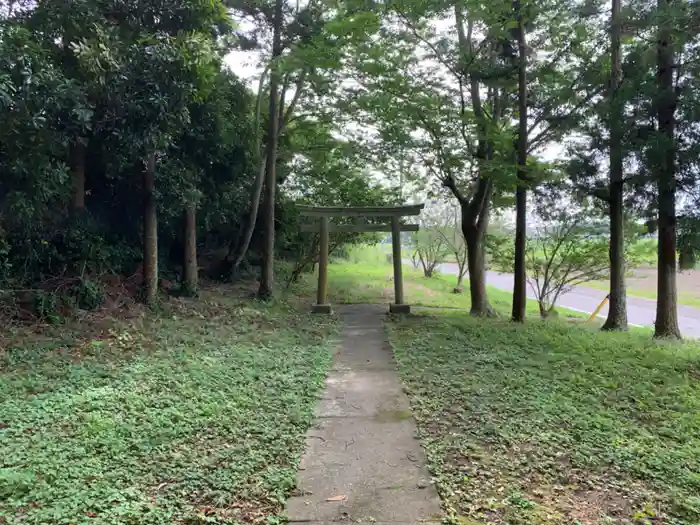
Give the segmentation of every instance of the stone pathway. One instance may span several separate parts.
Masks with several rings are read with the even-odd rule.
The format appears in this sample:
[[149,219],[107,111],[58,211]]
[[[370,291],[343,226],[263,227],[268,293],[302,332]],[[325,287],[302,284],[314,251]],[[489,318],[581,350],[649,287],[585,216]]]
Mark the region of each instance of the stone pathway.
[[326,387],[316,411],[317,423],[308,431],[306,452],[301,462],[297,482],[297,495],[287,500],[286,515],[290,522],[310,522],[320,525],[344,520],[348,522],[410,524],[441,521],[440,501],[425,466],[425,456],[417,438],[415,422],[411,416],[408,401],[398,377],[392,351],[387,341],[383,319],[386,310],[380,306],[354,305],[339,307],[339,313],[344,323],[342,344],[334,359],[334,365],[326,380]]

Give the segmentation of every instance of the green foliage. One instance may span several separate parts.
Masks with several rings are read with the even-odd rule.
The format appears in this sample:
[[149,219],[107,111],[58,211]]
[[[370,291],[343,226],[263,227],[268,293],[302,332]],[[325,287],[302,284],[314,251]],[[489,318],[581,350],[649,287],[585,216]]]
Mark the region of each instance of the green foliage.
[[444,262],[447,257],[450,253],[450,248],[445,240],[445,236],[438,226],[434,226],[421,229],[412,235],[412,244],[415,251],[414,259],[419,261],[424,273],[425,277],[431,278],[440,263]]
[[334,321],[302,318],[286,303],[261,309],[259,305],[234,302],[220,294],[208,294],[204,304],[182,302],[158,317],[148,318],[148,329],[127,323],[114,325],[100,338],[73,337],[66,327],[47,341],[29,339],[5,346],[1,355],[0,410],[0,513],[7,524],[80,523],[111,524],[222,523],[256,522],[277,514],[294,483],[297,464],[330,356],[330,337],[335,331]]
[[[309,270],[316,262],[318,255],[318,234],[300,231],[299,226],[304,220],[298,214],[294,205],[299,204],[319,206],[379,206],[396,204],[394,194],[374,181],[361,164],[361,159],[353,148],[353,143],[334,138],[326,125],[302,120],[294,123],[294,133],[288,152],[294,159],[291,165],[292,174],[286,182],[283,191],[286,198],[282,202],[281,214],[278,218],[278,246],[281,254],[296,262],[296,267],[291,274],[292,281],[298,279],[302,272]],[[332,233],[329,248],[331,254],[336,254],[341,247],[378,240],[377,235],[357,233]],[[333,218],[334,222],[338,224],[351,222],[351,218]],[[368,222],[382,220],[378,218],[366,218]]]
[[[161,263],[166,274],[181,261],[182,228],[179,221],[185,204],[196,201],[200,206],[199,226],[206,248],[216,248],[231,241],[240,226],[256,154],[253,150],[251,95],[237,77],[223,67],[215,37],[229,29],[230,22],[222,2],[174,2],[167,0],[150,0],[135,7],[129,2],[81,2],[43,0],[0,21],[0,113],[4,124],[0,134],[0,224],[2,230],[0,287],[51,287],[46,281],[66,277],[95,278],[104,273],[133,274],[141,260],[141,174],[144,158],[156,151]],[[85,181],[85,210],[71,209],[71,174],[82,164]],[[74,293],[83,306],[100,304],[98,294],[83,289]]]
[[429,460],[429,465],[446,508],[462,523],[515,524],[529,525],[583,523],[639,523],[638,518],[653,518],[670,524],[697,523],[700,517],[697,495],[700,461],[696,413],[700,404],[700,390],[693,379],[698,373],[700,349],[695,342],[680,346],[655,343],[638,334],[603,334],[561,322],[534,323],[524,328],[502,320],[475,320],[461,314],[447,313],[402,320],[390,325],[390,336]]
[[694,215],[683,215],[678,222],[678,236],[677,240],[679,253],[679,264],[681,271],[695,268],[697,254],[700,249],[700,218]]

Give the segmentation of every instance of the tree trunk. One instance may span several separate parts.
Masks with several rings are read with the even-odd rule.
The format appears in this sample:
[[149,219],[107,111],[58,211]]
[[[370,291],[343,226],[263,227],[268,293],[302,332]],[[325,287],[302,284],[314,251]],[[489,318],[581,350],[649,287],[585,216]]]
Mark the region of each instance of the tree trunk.
[[682,246],[680,250],[679,257],[679,268],[681,271],[686,270],[690,270],[695,269],[697,261],[696,260],[696,253],[693,247],[689,246]]
[[[681,338],[677,313],[676,262],[675,163],[676,148],[675,141],[675,117],[676,97],[673,84],[673,68],[674,56],[671,37],[672,29],[667,22],[662,21],[659,29],[658,50],[658,69],[657,73],[658,91],[657,105],[659,134],[660,132],[657,182],[658,186],[658,265],[657,306],[654,336],[660,338]],[[670,0],[658,0],[658,9],[663,13],[669,9]]]
[[198,270],[196,228],[196,210],[194,205],[188,205],[184,212],[184,237],[185,241],[184,245],[183,264],[183,290],[186,295],[196,295],[198,287]]
[[281,35],[283,18],[283,0],[275,0],[273,41],[271,65],[269,107],[268,116],[268,140],[266,150],[265,224],[261,275],[258,296],[263,299],[271,298],[273,292],[274,272],[275,223],[276,183],[276,161],[279,123],[277,106],[280,75],[278,60],[282,53]]
[[265,178],[266,160],[266,156],[261,151],[260,116],[263,96],[264,84],[268,68],[266,68],[261,75],[259,82],[258,92],[256,100],[255,123],[255,132],[257,138],[255,148],[256,154],[261,154],[258,172],[255,179],[251,198],[251,207],[247,224],[242,238],[238,241],[234,252],[227,255],[227,261],[233,261],[231,265],[228,269],[231,274],[235,274],[247,253],[255,230]]
[[85,206],[85,181],[86,159],[86,146],[79,139],[71,143],[69,154],[70,158],[71,180],[72,184],[71,191],[71,212],[78,213],[84,210]]
[[494,311],[489,303],[486,288],[485,235],[485,231],[481,232],[476,225],[471,225],[463,221],[462,227],[467,247],[467,260],[469,280],[471,304],[470,315],[475,316],[494,316]]
[[520,0],[515,0],[514,5],[518,22],[519,67],[518,68],[519,124],[517,154],[517,164],[518,186],[516,190],[516,226],[512,318],[514,322],[524,322],[526,313],[526,266],[525,262],[526,250],[527,206],[526,174],[528,129],[527,112],[527,66],[525,30],[525,22],[522,16],[522,8]]
[[621,77],[621,31],[620,22],[621,0],[612,0],[611,63],[611,76],[609,97],[610,107],[610,199],[609,204],[610,226],[610,287],[608,315],[602,330],[627,330],[628,326],[625,281],[625,263],[623,217],[624,217],[622,131],[621,127],[622,117],[622,110],[618,91]]
[[155,154],[151,153],[148,157],[146,166],[142,173],[143,179],[143,290],[144,303],[152,305],[156,302],[158,287],[157,218],[157,211],[155,195]]
[[263,187],[265,179],[266,162],[266,158],[262,158],[260,162],[259,170],[255,180],[251,200],[251,207],[249,216],[243,238],[238,244],[234,258],[232,268],[232,273],[236,272],[247,253],[251,242],[257,220]]

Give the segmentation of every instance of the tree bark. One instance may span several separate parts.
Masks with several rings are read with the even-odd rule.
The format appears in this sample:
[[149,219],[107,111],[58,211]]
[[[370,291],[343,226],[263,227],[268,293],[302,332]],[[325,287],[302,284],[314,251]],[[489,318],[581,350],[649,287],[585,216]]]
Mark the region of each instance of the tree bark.
[[475,316],[492,316],[494,312],[489,303],[486,287],[485,243],[483,237],[475,226],[467,225],[463,230],[468,251],[467,256],[471,304],[470,315]]
[[145,304],[152,305],[156,302],[158,288],[157,217],[157,209],[155,195],[155,153],[150,153],[142,174],[143,180],[143,282],[143,296]]
[[526,307],[526,266],[525,262],[526,250],[527,204],[526,173],[528,132],[527,109],[527,65],[525,29],[521,4],[520,0],[515,0],[514,5],[518,22],[519,66],[518,71],[519,124],[517,154],[517,167],[518,185],[516,191],[516,221],[513,300],[512,311],[512,321],[521,323],[525,321]]
[[194,205],[189,205],[185,208],[184,215],[184,237],[185,241],[184,245],[183,264],[183,290],[186,295],[196,295],[198,288],[198,269],[196,227],[196,209]]
[[[657,181],[658,189],[658,263],[657,306],[654,336],[658,338],[681,338],[677,312],[676,263],[675,162],[676,149],[675,138],[675,117],[676,97],[673,84],[673,68],[674,56],[672,40],[672,27],[662,21],[660,26],[657,47],[658,68],[657,73],[658,93],[657,104],[659,134],[660,132]],[[669,9],[670,0],[658,0],[658,10],[663,12]]]
[[452,192],[460,204],[462,234],[465,240],[467,252],[467,265],[469,277],[471,304],[470,314],[474,316],[492,316],[496,314],[489,304],[486,289],[485,235],[488,227],[492,189],[492,183],[481,176],[477,181],[474,194],[470,199],[464,196],[452,178],[446,179],[445,184]]
[[236,272],[247,254],[255,228],[265,179],[266,165],[266,156],[260,162],[259,170],[255,180],[251,200],[251,208],[243,238],[238,244],[233,260],[232,273]]
[[72,185],[71,190],[71,212],[78,213],[84,210],[85,206],[85,182],[86,160],[86,146],[78,139],[71,143],[69,155],[70,157],[71,181]]
[[270,90],[268,118],[268,140],[266,150],[265,224],[261,275],[258,296],[263,299],[271,298],[273,292],[274,274],[275,216],[276,188],[277,184],[276,175],[276,158],[279,126],[278,111],[278,90],[280,78],[279,64],[277,62],[282,53],[281,35],[283,18],[282,10],[283,6],[283,0],[275,0],[273,42],[271,63]]
[[625,264],[623,219],[624,215],[623,189],[622,118],[622,109],[618,92],[621,78],[621,29],[620,24],[621,0],[612,0],[611,30],[611,75],[609,95],[610,111],[609,125],[610,129],[610,184],[609,188],[610,248],[610,287],[608,315],[602,330],[627,330],[628,326],[625,281]]

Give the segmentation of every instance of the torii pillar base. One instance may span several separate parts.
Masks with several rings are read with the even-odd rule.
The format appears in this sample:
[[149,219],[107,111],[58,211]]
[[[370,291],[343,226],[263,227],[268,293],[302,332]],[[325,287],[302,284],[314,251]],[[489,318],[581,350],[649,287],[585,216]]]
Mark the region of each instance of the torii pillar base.
[[410,314],[410,305],[406,304],[390,304],[389,311],[392,314]]
[[332,306],[329,304],[313,304],[312,307],[311,312],[315,314],[325,314],[327,315],[332,314]]

